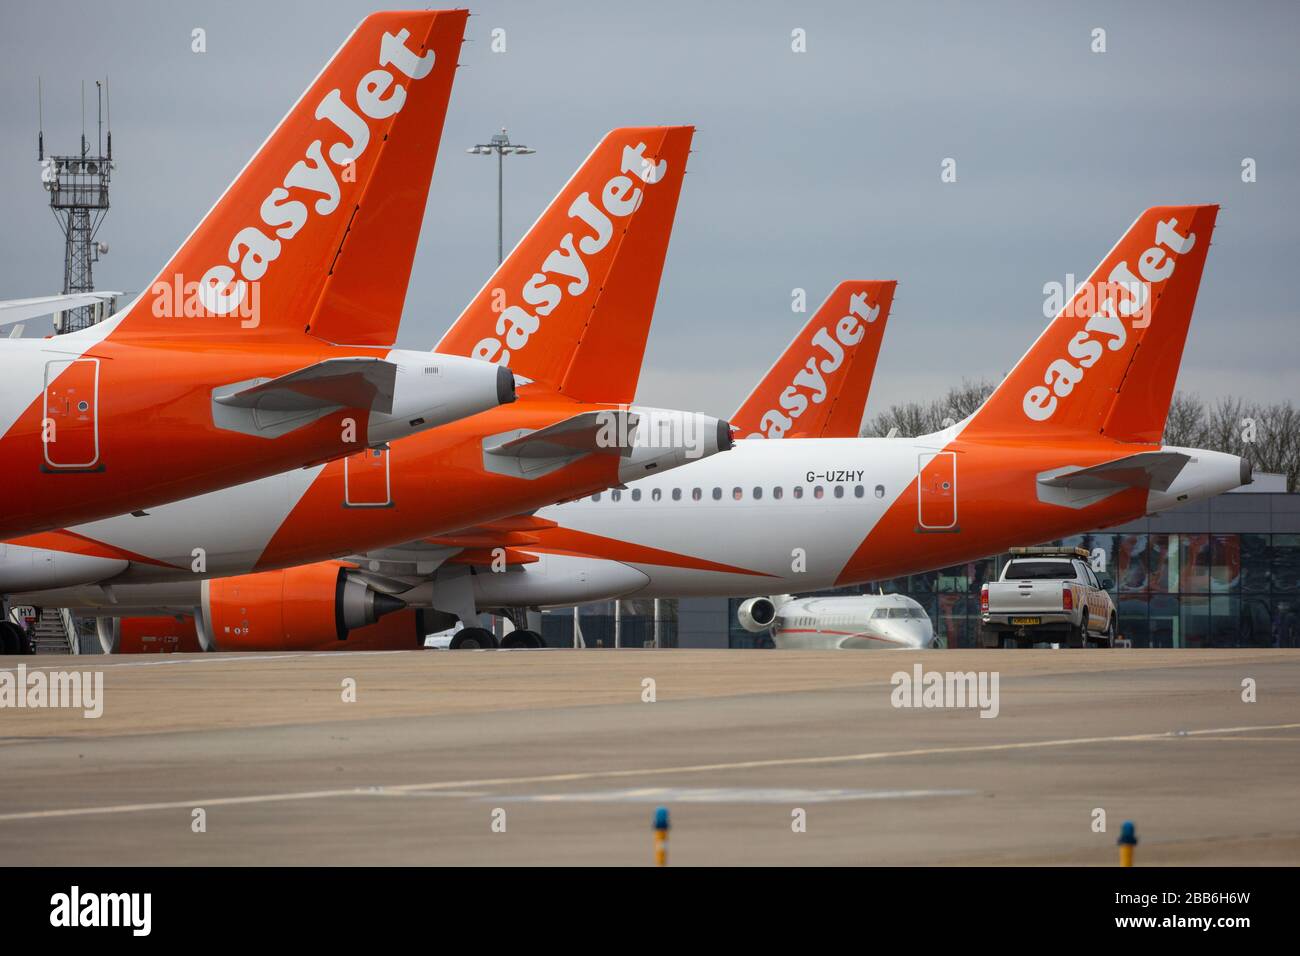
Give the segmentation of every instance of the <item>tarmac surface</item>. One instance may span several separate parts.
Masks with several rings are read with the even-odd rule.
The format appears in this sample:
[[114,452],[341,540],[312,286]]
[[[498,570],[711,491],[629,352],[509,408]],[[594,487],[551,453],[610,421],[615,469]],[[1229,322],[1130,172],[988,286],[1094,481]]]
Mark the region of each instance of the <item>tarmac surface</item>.
[[[9,865],[452,864],[649,864],[654,807],[671,808],[670,864],[1114,864],[1121,821],[1137,822],[1137,864],[1300,864],[1300,652],[1280,650],[1159,650],[848,652],[594,650],[0,658],[0,670],[102,670],[104,715],[90,720],[78,709],[0,709],[0,860]],[[981,718],[979,708],[894,707],[891,675],[919,664],[927,671],[997,671],[997,717]],[[1255,702],[1243,702],[1245,680],[1253,681]]]

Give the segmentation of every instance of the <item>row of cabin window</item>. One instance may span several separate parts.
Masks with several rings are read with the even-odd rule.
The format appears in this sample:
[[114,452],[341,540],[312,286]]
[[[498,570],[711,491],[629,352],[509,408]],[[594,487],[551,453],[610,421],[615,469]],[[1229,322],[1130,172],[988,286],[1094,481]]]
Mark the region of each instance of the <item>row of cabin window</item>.
[[[738,486],[732,489],[731,496],[737,502],[745,499],[745,489]],[[760,486],[754,486],[749,497],[755,500],[762,500],[765,490]],[[820,499],[825,496],[825,489],[820,484],[812,487],[812,498]],[[845,498],[845,485],[835,485],[832,489],[833,498]],[[642,489],[632,488],[628,492],[631,501],[642,501]],[[659,502],[662,498],[662,488],[652,488],[649,495],[649,500]],[[690,498],[694,501],[703,500],[703,489],[697,487],[690,490]],[[776,500],[782,499],[784,494],[783,486],[777,486],[771,489],[771,497]],[[683,499],[683,488],[672,488],[670,500],[679,501]],[[792,497],[799,499],[804,497],[804,486],[796,485],[791,490]],[[865,488],[861,485],[854,485],[853,497],[862,499],[865,495]],[[724,493],[722,487],[713,487],[712,492],[712,500],[722,500]],[[622,490],[612,490],[608,492],[610,501],[620,501],[623,494]],[[599,492],[591,496],[592,502],[599,502],[605,493]],[[877,486],[876,497],[883,497],[883,486]]]
[[[831,615],[829,616],[806,616],[793,619],[789,623],[795,626],[811,627],[816,626],[850,626],[858,622],[858,618],[854,615]],[[891,608],[875,608],[870,616],[874,620],[891,619],[923,619],[928,616],[922,608],[916,607],[895,607]]]

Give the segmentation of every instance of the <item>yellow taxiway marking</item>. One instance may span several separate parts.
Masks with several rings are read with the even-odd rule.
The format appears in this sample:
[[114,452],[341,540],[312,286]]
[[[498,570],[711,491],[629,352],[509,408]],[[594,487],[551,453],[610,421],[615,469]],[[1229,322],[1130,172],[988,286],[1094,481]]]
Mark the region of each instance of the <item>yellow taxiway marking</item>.
[[[783,758],[661,767],[593,771],[365,787],[355,787],[242,796],[29,811],[0,814],[0,822],[45,819],[219,806],[230,806],[425,791],[462,791],[523,784],[565,783],[586,780],[728,771],[872,761],[904,757],[998,752],[1109,743],[1146,742],[1300,728],[1300,723],[1288,723],[1125,735],[1070,738],[995,744],[921,748],[897,751],[880,751],[852,754]],[[1249,739],[1241,737],[1226,737],[1230,740]]]

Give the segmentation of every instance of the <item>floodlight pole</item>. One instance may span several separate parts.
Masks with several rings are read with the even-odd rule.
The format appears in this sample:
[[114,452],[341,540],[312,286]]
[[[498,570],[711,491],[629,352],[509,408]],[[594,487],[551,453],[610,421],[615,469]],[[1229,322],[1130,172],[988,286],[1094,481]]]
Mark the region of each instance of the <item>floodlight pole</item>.
[[503,160],[505,155],[510,154],[529,155],[537,150],[522,144],[514,144],[510,141],[505,127],[502,127],[500,133],[494,135],[489,143],[479,144],[467,149],[468,153],[476,155],[495,155],[498,160],[498,264],[503,263]]
[[498,264],[503,264],[503,162],[504,154],[501,150],[497,150],[498,168]]

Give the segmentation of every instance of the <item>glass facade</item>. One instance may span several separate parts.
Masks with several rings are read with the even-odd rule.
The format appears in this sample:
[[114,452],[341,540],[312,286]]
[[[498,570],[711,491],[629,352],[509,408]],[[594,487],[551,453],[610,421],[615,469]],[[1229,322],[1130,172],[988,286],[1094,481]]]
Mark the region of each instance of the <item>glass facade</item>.
[[[618,641],[622,647],[637,648],[652,646],[655,638],[654,617],[654,601],[646,599],[626,599],[621,604]],[[613,601],[604,601],[581,606],[578,625],[586,647],[615,647],[615,618]],[[574,625],[572,608],[542,612],[542,637],[548,647],[574,647]],[[676,599],[662,599],[660,603],[659,639],[663,647],[677,647],[678,616]]]
[[[1070,537],[1053,544],[1088,549],[1097,575],[1113,579],[1111,594],[1119,613],[1119,635],[1140,647],[1300,647],[1300,534],[1226,533],[1142,533],[1102,532]],[[928,610],[937,634],[947,647],[978,647],[980,585],[996,576],[1010,556],[1003,554],[934,572],[881,581],[828,593],[847,594],[883,591],[909,595]],[[755,639],[735,623],[736,599],[729,602],[732,646],[755,646]]]

